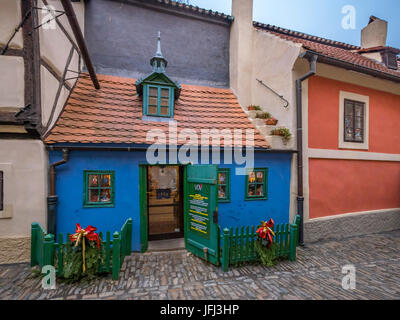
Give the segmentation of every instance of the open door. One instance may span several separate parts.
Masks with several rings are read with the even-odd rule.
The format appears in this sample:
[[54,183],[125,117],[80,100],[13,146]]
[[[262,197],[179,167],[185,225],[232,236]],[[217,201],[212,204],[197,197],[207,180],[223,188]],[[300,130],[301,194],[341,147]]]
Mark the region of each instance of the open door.
[[219,242],[218,227],[217,194],[217,165],[188,165],[186,169],[185,194],[185,213],[184,217],[185,221],[185,244],[188,251],[203,259],[217,265],[219,264],[218,240]]

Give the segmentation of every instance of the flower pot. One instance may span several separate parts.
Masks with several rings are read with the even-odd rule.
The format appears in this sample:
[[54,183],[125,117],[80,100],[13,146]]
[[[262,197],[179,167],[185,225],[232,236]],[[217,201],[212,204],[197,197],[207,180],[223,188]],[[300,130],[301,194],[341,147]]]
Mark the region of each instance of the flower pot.
[[256,111],[260,109],[255,106],[248,106],[247,109],[248,107],[248,111]]
[[282,136],[283,135],[279,129],[276,129],[271,131],[271,135]]
[[278,120],[274,118],[268,118],[264,120],[265,124],[268,125],[276,125],[278,122]]

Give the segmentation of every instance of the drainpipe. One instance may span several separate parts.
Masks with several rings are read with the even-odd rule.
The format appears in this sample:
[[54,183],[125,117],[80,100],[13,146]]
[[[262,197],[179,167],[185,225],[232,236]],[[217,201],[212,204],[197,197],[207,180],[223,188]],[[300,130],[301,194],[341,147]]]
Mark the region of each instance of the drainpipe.
[[[304,229],[303,225],[304,221],[304,206],[303,183],[303,142],[302,113],[302,82],[312,76],[316,74],[316,64],[318,56],[316,55],[312,55],[308,57],[310,65],[310,70],[305,74],[296,80],[296,95],[297,117],[297,151],[298,149],[297,158],[297,177],[298,182],[297,201],[297,205],[298,213],[300,217],[299,243],[302,247],[304,244]],[[307,53],[300,54],[300,58],[304,58]]]
[[55,182],[56,174],[55,167],[64,164],[68,161],[69,155],[69,149],[63,149],[63,159],[50,165],[50,193],[47,199],[48,210],[47,211],[47,232],[56,235],[57,219],[57,209],[58,197],[56,194]]

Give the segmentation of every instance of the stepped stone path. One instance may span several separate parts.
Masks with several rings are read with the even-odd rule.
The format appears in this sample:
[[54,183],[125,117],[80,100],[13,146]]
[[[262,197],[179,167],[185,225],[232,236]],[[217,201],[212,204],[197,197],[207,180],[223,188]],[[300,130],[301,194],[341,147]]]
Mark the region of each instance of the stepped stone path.
[[[185,299],[228,299],[374,299],[400,299],[400,230],[391,232],[357,237],[336,241],[327,241],[309,245],[298,249],[298,258],[296,262],[283,261],[273,268],[265,268],[259,265],[248,265],[231,268],[229,272],[224,273],[221,268],[209,264],[189,254],[185,250],[159,253],[134,254],[126,258],[120,273],[120,280],[114,281],[110,278],[102,278],[87,284],[73,285],[58,283],[55,290],[44,290],[41,286],[41,279],[34,276],[28,263],[0,266],[0,299]],[[356,288],[347,290],[342,288],[342,267],[348,264],[354,265],[356,272]]]

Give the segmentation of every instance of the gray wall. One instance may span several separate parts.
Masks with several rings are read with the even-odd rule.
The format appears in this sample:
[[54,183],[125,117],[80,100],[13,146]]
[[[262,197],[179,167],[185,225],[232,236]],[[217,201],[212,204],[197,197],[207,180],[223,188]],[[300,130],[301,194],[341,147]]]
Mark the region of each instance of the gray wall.
[[170,12],[148,8],[128,1],[93,0],[86,2],[85,17],[85,36],[91,57],[98,73],[137,78],[148,74],[152,71],[148,60],[156,53],[157,33],[161,31],[163,56],[168,60],[167,74],[173,79],[185,84],[196,84],[220,87],[229,87],[229,39],[230,25],[221,23],[215,23],[208,21]]

